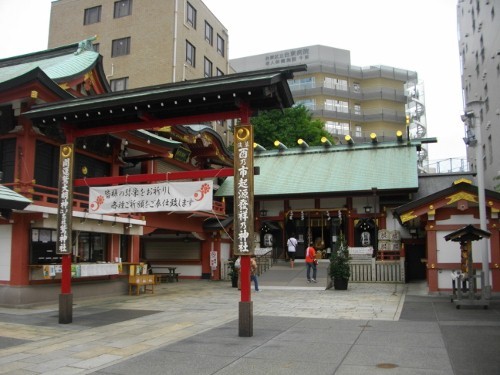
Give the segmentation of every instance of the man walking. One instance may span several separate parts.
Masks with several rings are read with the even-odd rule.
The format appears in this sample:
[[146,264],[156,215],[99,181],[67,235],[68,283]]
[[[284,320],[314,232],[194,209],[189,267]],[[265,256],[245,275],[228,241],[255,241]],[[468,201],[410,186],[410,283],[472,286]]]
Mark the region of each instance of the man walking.
[[289,238],[287,242],[288,254],[290,262],[290,267],[293,268],[294,268],[294,263],[295,259],[296,249],[298,242],[296,238],[294,233],[293,232],[290,238]]

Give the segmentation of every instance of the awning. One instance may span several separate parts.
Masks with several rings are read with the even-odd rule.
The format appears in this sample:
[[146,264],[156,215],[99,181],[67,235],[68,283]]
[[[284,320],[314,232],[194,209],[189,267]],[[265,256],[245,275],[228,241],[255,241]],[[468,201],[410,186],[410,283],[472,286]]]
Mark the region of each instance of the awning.
[[271,221],[265,221],[262,223],[262,227],[266,226],[271,230],[279,230],[283,229],[276,223]]
[[490,232],[486,231],[476,228],[472,225],[468,225],[464,227],[445,236],[445,240],[448,241],[450,240],[456,242],[464,242],[481,240],[483,237],[488,238],[491,236]]
[[16,209],[21,210],[28,206],[28,205],[32,203],[29,199],[2,185],[0,185],[0,209],[10,209],[8,210]]
[[206,231],[213,231],[222,229],[227,227],[232,224],[233,220],[234,220],[233,217],[229,217],[222,220],[220,220],[217,218],[210,218],[204,221],[203,225],[203,229]]

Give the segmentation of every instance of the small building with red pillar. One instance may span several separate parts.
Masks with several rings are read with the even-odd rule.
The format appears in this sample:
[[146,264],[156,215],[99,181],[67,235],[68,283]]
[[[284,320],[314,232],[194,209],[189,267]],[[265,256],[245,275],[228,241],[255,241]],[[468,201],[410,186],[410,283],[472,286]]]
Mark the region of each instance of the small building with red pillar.
[[[463,178],[455,181],[449,186],[443,189],[407,203],[394,209],[394,215],[400,224],[416,233],[420,231],[425,233],[425,244],[426,252],[421,261],[426,273],[429,292],[449,291],[452,287],[452,281],[451,272],[456,271],[461,271],[464,260],[461,256],[460,244],[446,241],[446,236],[469,225],[480,228],[480,219],[478,189],[470,180]],[[474,241],[472,245],[472,255],[473,269],[481,271],[483,265],[480,241],[484,242],[488,249],[489,258],[488,262],[491,291],[500,293],[500,223],[498,215],[500,210],[500,193],[485,189],[485,206],[487,229],[491,236],[478,241]],[[481,288],[480,282],[477,287]]]
[[[253,163],[261,171],[255,178],[255,210],[256,246],[261,252],[272,251],[274,258],[286,259],[286,241],[293,232],[298,240],[296,258],[303,258],[307,243],[312,242],[323,258],[327,258],[335,247],[339,232],[343,232],[353,253],[363,252],[364,248],[373,248],[374,267],[366,266],[366,260],[351,270],[351,281],[375,282],[400,282],[419,281],[426,282],[430,293],[452,290],[451,272],[460,268],[460,250],[456,243],[446,242],[444,236],[469,224],[479,227],[479,209],[477,188],[463,177],[471,174],[418,175],[417,154],[423,142],[436,142],[432,139],[395,141],[360,144],[343,144],[293,148],[280,147],[268,151],[257,145]],[[492,292],[500,292],[500,252],[499,225],[500,193],[486,190],[487,229],[491,234],[489,241],[489,263]],[[216,194],[231,202],[233,191],[233,177],[228,177]],[[475,241],[473,251],[475,268],[481,269],[481,253]]]

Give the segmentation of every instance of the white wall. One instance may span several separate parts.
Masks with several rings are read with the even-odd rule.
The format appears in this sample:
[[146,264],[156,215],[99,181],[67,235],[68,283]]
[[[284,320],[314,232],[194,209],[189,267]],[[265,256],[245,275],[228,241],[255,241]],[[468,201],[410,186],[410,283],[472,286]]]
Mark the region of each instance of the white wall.
[[0,225],[0,276],[0,280],[5,281],[10,281],[11,265],[11,259],[12,237],[12,225]]

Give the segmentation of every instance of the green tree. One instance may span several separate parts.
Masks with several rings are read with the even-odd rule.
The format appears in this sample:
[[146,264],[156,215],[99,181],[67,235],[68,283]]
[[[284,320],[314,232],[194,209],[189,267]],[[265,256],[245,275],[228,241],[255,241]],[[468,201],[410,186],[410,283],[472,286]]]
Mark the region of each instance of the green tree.
[[250,119],[254,127],[254,141],[267,149],[272,149],[274,146],[274,141],[278,140],[289,148],[300,147],[297,143],[298,139],[302,139],[310,146],[314,146],[321,145],[321,138],[325,137],[333,143],[333,138],[324,128],[324,124],[321,120],[313,119],[310,111],[304,105],[300,105],[285,109],[284,111],[278,110],[264,111],[257,116]]

